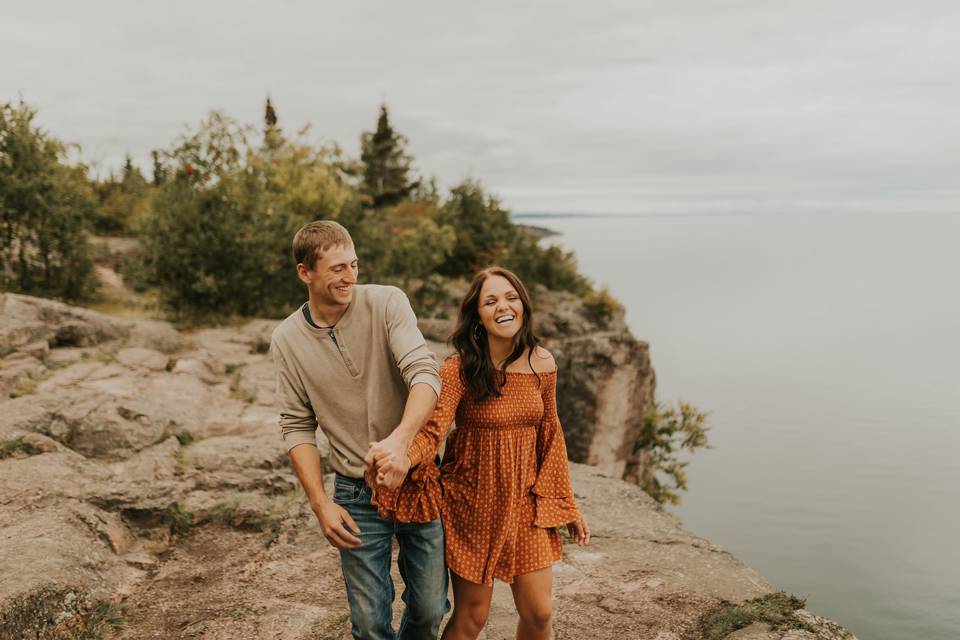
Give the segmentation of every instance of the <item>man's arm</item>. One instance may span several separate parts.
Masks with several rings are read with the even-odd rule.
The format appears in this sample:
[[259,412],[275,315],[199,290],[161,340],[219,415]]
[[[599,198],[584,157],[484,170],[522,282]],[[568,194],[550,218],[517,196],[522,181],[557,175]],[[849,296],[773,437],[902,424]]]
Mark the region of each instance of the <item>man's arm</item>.
[[319,453],[315,445],[301,444],[292,448],[289,453],[294,470],[307,496],[309,503],[319,522],[323,533],[330,544],[340,549],[349,549],[358,547],[362,542],[358,537],[361,531],[348,512],[327,496],[323,487],[321,463]]
[[416,317],[408,300],[401,290],[393,290],[386,309],[386,327],[389,344],[396,366],[410,391],[401,421],[389,437],[371,444],[364,461],[369,467],[390,460],[395,469],[382,476],[378,474],[378,483],[393,488],[400,485],[410,465],[407,450],[411,441],[430,416],[440,394],[440,382],[439,369],[434,355],[429,349],[417,325]]
[[359,535],[360,530],[346,511],[327,496],[323,487],[320,457],[316,445],[316,417],[298,377],[290,370],[280,351],[279,346],[275,343],[271,345],[277,377],[276,393],[280,411],[280,423],[282,436],[289,448],[289,453],[294,470],[307,496],[309,503],[319,522],[324,535],[331,544],[341,549],[355,548],[361,543],[360,539],[350,533],[343,525],[347,525]]
[[433,387],[426,383],[417,383],[411,388],[400,423],[388,437],[376,443],[371,443],[365,461],[368,466],[375,465],[378,469],[383,464],[391,462],[391,469],[385,473],[378,471],[377,482],[389,488],[395,488],[400,485],[411,465],[407,452],[414,437],[432,414],[438,399]]

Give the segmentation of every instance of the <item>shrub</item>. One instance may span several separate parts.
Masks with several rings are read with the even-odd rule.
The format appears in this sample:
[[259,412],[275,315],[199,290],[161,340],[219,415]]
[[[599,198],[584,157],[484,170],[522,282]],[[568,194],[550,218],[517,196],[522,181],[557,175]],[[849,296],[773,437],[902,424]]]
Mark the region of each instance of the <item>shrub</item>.
[[[640,435],[634,445],[634,452],[640,454],[640,465],[641,471],[640,486],[659,503],[678,504],[680,500],[678,492],[687,489],[687,480],[685,469],[688,463],[679,461],[676,455],[682,450],[693,451],[698,448],[708,447],[706,422],[708,414],[687,403],[680,401],[675,408],[656,403],[646,411]],[[664,475],[669,479],[663,483],[656,474]]]
[[90,298],[96,287],[87,232],[94,205],[92,190],[86,178],[86,169],[83,165],[70,166],[66,164],[67,145],[43,132],[33,122],[36,112],[22,102],[16,106],[9,103],[0,105],[0,289],[73,301]]

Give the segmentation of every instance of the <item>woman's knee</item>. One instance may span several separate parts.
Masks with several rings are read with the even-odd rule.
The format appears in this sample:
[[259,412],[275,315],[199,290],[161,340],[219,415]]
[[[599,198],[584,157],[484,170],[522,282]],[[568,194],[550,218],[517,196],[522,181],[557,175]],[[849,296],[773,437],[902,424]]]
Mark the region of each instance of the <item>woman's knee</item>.
[[486,623],[488,618],[490,606],[489,602],[470,602],[472,603],[456,604],[454,612],[454,618],[458,618],[465,629],[470,635],[476,635],[482,630]]
[[548,599],[546,602],[530,603],[518,609],[518,613],[521,620],[524,624],[532,628],[540,630],[549,629],[552,623],[553,615],[552,607]]

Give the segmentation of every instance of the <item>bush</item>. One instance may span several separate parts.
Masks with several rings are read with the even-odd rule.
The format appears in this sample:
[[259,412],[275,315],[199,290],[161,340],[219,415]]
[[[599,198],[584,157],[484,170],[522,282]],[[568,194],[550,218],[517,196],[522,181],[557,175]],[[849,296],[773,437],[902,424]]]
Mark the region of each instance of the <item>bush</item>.
[[255,148],[246,140],[250,130],[215,112],[194,133],[184,137],[176,147],[166,153],[168,177],[157,192],[152,214],[143,226],[142,239],[146,254],[145,267],[149,273],[138,279],[156,283],[166,303],[180,316],[194,320],[217,319],[234,315],[284,315],[304,297],[303,286],[296,277],[291,256],[291,240],[298,227],[316,218],[337,218],[350,202],[350,190],[342,185],[330,151],[313,149],[305,143],[276,138],[270,147]]
[[531,288],[533,284],[538,283],[553,291],[566,291],[581,295],[588,294],[591,290],[589,281],[578,272],[575,256],[572,252],[566,252],[555,245],[541,246],[537,237],[522,229],[518,229],[502,261],[503,265],[513,271]]
[[94,204],[91,187],[86,178],[86,169],[83,165],[71,166],[66,164],[67,145],[38,129],[33,122],[36,112],[21,102],[17,107],[9,103],[0,106],[0,254],[0,289],[72,301],[90,299],[96,287],[87,231]]
[[591,290],[583,296],[584,308],[591,320],[605,326],[609,325],[615,314],[623,311],[623,307],[609,292],[605,287],[599,291]]
[[[640,467],[642,471],[639,486],[659,503],[678,504],[680,500],[678,492],[687,489],[687,480],[685,469],[688,463],[678,461],[677,454],[682,450],[693,451],[698,448],[708,447],[706,422],[708,414],[687,403],[681,401],[674,407],[666,407],[658,402],[649,408],[645,416],[641,432],[634,446],[634,452],[640,454]],[[657,477],[658,473],[667,476],[668,482],[663,482]]]

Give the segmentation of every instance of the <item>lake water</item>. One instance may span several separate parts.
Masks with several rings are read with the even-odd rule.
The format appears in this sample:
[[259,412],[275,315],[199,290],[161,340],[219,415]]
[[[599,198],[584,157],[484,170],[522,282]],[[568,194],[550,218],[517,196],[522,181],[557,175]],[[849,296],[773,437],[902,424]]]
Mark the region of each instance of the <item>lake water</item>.
[[808,599],[808,607],[847,626],[863,640],[957,640],[960,636],[960,214],[872,215],[842,213],[837,215],[571,216],[515,216],[517,221],[549,227],[562,234],[550,240],[575,251],[582,271],[625,303],[628,324],[639,339],[650,342],[660,401],[686,400],[711,413],[710,449],[696,452],[689,467],[689,488],[674,511],[689,529],[724,547],[766,576],[776,587]]

